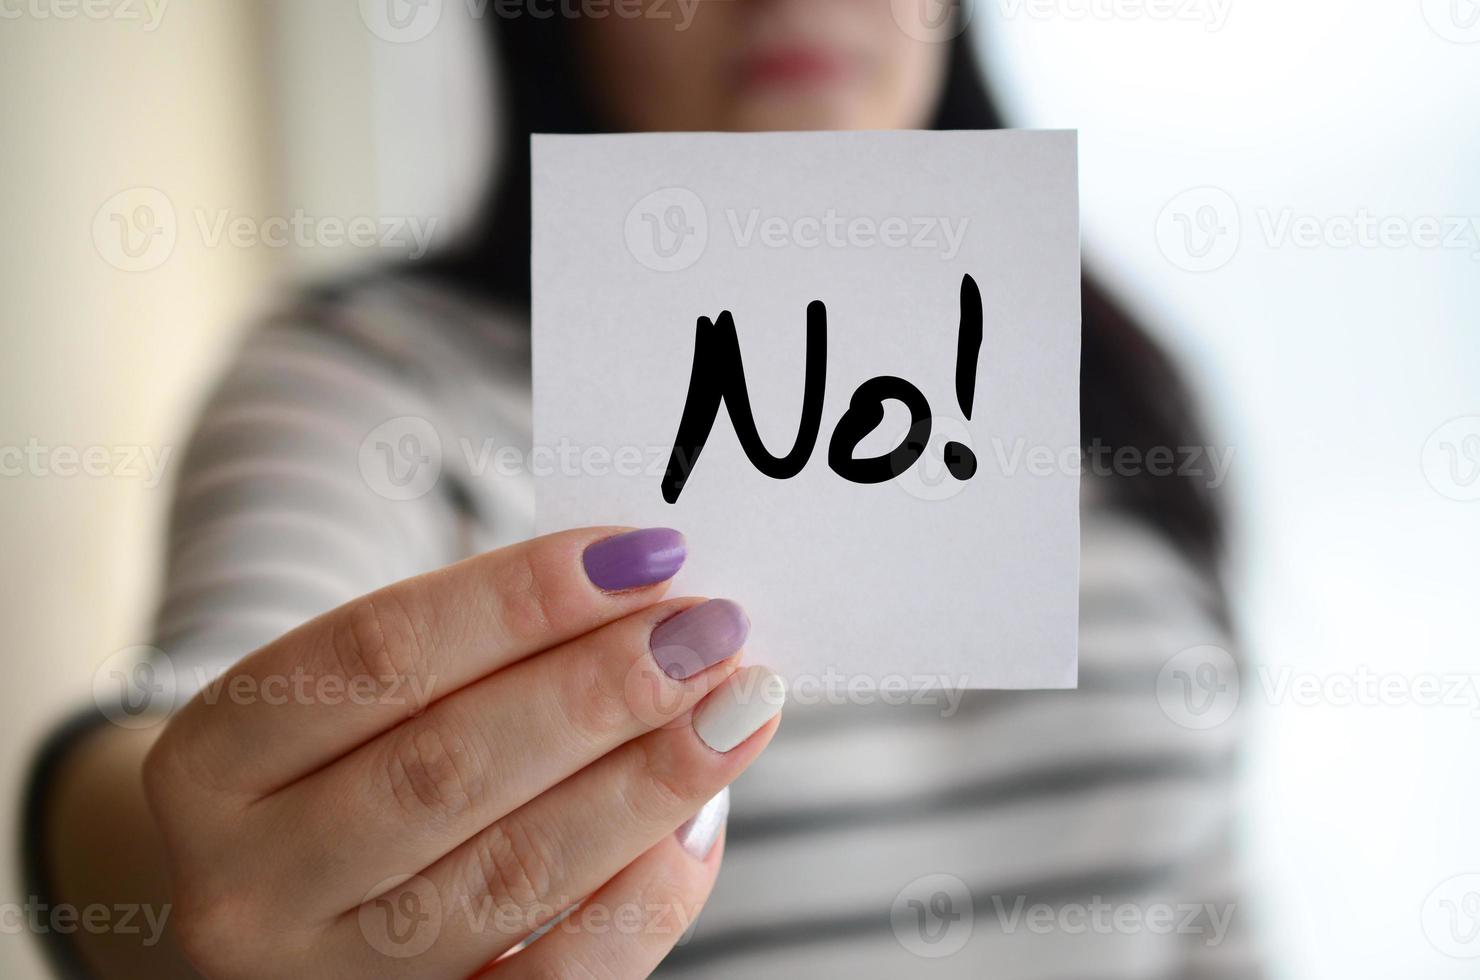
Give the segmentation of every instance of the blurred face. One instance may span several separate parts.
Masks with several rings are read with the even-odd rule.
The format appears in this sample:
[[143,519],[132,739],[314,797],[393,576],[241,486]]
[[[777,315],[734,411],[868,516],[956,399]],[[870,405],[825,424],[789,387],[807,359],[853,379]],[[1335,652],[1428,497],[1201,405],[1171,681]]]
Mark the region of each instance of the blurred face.
[[652,0],[626,8],[636,15],[578,19],[578,41],[598,106],[614,128],[630,130],[716,130],[727,131],[919,128],[928,123],[941,88],[949,48],[944,36],[922,41],[919,29],[906,33],[896,21],[890,0]]

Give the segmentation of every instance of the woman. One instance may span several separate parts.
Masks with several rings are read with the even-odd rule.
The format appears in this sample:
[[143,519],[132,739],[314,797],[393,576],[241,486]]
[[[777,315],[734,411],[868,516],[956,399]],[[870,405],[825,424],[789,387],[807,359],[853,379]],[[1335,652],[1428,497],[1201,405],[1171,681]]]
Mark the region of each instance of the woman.
[[[202,419],[178,491],[157,645],[183,688],[256,651],[158,730],[95,726],[57,739],[37,778],[32,873],[56,901],[143,904],[171,912],[167,942],[82,934],[57,954],[74,968],[101,975],[312,976],[642,976],[1243,977],[1253,973],[1227,853],[1234,725],[1193,730],[1157,701],[1158,672],[1180,649],[1228,643],[1218,580],[1219,520],[1198,478],[1131,473],[1085,478],[1080,691],[968,695],[961,704],[794,706],[779,737],[776,691],[764,669],[739,666],[747,620],[735,602],[662,598],[685,547],[673,531],[587,528],[524,543],[533,520],[527,479],[477,470],[451,450],[433,491],[407,500],[361,468],[364,435],[399,417],[428,419],[446,448],[462,437],[528,446],[529,132],[992,127],[998,125],[957,25],[904,25],[886,0],[738,0],[689,6],[647,4],[641,16],[487,18],[498,47],[508,160],[475,235],[431,265],[350,284],[296,303],[251,335]],[[1082,416],[1085,445],[1102,449],[1200,446],[1176,377],[1156,347],[1091,281],[1085,281]],[[652,672],[652,650],[679,645],[699,662]],[[633,671],[657,684],[665,698],[634,703]],[[574,901],[581,907],[531,941]]]

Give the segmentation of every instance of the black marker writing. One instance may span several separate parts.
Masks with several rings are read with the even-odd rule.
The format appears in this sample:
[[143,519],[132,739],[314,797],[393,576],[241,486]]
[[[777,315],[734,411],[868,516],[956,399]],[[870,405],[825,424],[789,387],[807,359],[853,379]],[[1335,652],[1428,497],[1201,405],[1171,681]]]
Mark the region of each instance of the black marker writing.
[[[978,359],[983,336],[983,316],[981,295],[975,281],[968,275],[963,278],[960,299],[960,318],[956,372],[956,396],[965,418],[970,421],[973,409]],[[969,479],[976,473],[977,461],[972,449],[953,440],[945,446],[943,455],[950,474],[963,482]]]
[[[702,316],[697,320],[694,359],[683,413],[661,485],[664,501],[676,503],[699,458],[723,403],[727,408],[743,452],[760,472],[775,479],[789,479],[801,472],[812,453],[820,431],[827,363],[827,312],[821,300],[808,305],[803,409],[796,439],[787,455],[777,458],[766,448],[756,428],[745,379],[737,332],[731,312],[723,311],[716,322]],[[829,441],[828,467],[848,481],[865,485],[887,482],[913,466],[926,451],[933,423],[928,401],[918,387],[899,377],[879,376],[864,382],[855,392]],[[974,279],[968,275],[962,280],[956,376],[956,398],[967,419],[972,417],[977,363],[983,334],[981,297]],[[885,401],[899,400],[911,414],[911,427],[899,446],[885,455],[859,459],[852,454],[860,442],[883,421]],[[953,441],[945,447],[948,470],[956,479],[967,480],[976,472],[976,457],[968,447]]]
[[756,428],[747,390],[736,328],[730,311],[723,312],[716,323],[703,316],[697,322],[694,359],[685,406],[662,484],[663,498],[669,503],[676,502],[706,443],[722,402],[727,405],[733,427],[747,457],[764,474],[776,479],[789,479],[801,471],[812,453],[821,425],[827,354],[826,307],[819,301],[813,301],[807,311],[806,361],[802,416],[796,440],[787,456],[776,458],[765,447]]

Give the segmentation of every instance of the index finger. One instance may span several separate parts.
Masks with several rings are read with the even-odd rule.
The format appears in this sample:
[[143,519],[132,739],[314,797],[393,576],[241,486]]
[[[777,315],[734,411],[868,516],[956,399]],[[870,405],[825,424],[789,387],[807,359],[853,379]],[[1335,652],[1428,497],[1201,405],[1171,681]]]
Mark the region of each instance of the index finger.
[[156,763],[185,770],[194,782],[261,798],[317,770],[460,688],[507,665],[581,635],[659,600],[686,557],[684,538],[677,530],[606,527],[564,531],[487,553],[377,590],[308,622],[245,658],[180,711],[156,745]]

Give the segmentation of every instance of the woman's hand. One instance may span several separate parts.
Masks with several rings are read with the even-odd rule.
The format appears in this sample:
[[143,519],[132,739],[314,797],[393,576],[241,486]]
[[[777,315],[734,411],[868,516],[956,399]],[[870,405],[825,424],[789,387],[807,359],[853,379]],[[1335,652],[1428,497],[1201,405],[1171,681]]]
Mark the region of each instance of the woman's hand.
[[[719,866],[722,816],[709,807],[696,825],[684,825],[758,756],[774,731],[785,686],[764,668],[737,669],[748,621],[730,601],[660,600],[685,553],[676,531],[607,529],[565,532],[483,555],[370,594],[304,625],[245,659],[173,717],[145,763],[145,785],[172,863],[176,933],[190,958],[208,977],[464,977],[489,968],[496,976],[646,976],[671,949],[706,900]],[[580,905],[536,941],[494,964],[573,903]]]

